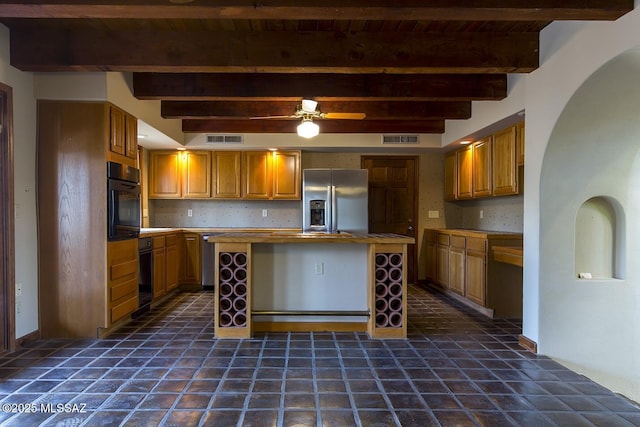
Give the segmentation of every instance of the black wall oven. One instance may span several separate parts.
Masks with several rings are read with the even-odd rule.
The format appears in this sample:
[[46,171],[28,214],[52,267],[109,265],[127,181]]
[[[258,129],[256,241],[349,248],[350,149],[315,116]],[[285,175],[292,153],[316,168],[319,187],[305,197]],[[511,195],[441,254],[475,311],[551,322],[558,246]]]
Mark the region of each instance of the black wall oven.
[[121,240],[135,238],[139,237],[140,227],[140,187],[139,185],[140,173],[139,169],[114,162],[107,162],[107,180],[108,240]]

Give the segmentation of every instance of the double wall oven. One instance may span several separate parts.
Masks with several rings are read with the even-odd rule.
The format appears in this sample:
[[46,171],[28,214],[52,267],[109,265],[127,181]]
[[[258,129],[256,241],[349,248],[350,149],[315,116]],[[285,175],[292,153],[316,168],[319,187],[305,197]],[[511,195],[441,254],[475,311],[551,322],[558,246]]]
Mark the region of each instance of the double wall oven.
[[107,162],[107,189],[108,193],[107,204],[107,236],[109,241],[138,238],[140,231],[140,173],[139,169],[118,163],[114,162]]

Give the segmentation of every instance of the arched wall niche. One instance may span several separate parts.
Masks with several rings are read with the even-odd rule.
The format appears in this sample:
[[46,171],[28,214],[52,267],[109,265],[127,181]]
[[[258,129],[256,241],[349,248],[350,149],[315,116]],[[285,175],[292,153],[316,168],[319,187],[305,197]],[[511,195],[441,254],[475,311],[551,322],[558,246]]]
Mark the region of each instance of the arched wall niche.
[[625,261],[625,220],[623,208],[617,200],[606,196],[596,196],[585,201],[579,208],[576,216],[575,231],[575,271],[576,277],[584,279],[624,279],[626,262]]

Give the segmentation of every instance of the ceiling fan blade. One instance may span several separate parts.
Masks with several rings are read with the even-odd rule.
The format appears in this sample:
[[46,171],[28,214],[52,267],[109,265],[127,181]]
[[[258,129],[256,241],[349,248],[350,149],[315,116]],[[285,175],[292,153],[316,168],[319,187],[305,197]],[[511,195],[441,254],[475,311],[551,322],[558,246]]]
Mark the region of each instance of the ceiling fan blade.
[[360,120],[365,119],[366,115],[365,113],[324,113],[322,118],[329,119],[343,119]]
[[297,118],[297,116],[295,115],[281,115],[279,116],[270,116],[254,117],[250,117],[250,120],[256,120],[275,119],[290,119]]

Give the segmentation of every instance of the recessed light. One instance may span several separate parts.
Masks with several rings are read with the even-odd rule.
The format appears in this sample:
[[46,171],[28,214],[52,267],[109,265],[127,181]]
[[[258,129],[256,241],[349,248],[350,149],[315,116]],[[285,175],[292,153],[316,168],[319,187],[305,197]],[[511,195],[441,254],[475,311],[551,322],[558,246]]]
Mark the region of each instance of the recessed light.
[[464,141],[460,141],[459,144],[462,145],[467,145],[471,143],[473,141],[467,140],[462,140]]

